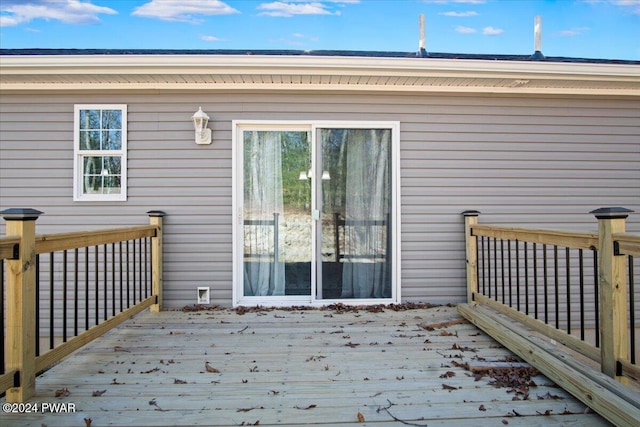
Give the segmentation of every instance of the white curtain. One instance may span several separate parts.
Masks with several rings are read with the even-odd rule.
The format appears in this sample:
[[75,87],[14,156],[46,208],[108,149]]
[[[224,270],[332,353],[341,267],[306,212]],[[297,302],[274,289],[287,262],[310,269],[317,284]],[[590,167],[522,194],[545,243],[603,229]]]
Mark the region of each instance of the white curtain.
[[391,192],[390,177],[390,151],[391,137],[389,129],[349,129],[343,143],[342,162],[346,162],[345,191],[345,253],[347,257],[343,261],[342,298],[391,298],[390,267],[390,254],[388,250],[390,207]]
[[245,255],[244,270],[244,296],[276,296],[285,294],[284,264],[278,261],[279,248],[276,244],[278,234],[278,221],[274,221],[274,213],[281,222],[283,210],[282,165],[282,141],[280,132],[256,131],[246,131],[244,139],[244,251]]

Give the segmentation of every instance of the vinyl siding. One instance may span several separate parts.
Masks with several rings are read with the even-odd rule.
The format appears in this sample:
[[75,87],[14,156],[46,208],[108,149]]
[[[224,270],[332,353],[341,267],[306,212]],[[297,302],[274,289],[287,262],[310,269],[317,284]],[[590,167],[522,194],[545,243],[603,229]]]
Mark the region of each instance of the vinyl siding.
[[[632,99],[547,98],[496,96],[452,96],[425,94],[271,93],[226,92],[206,94],[91,94],[5,95],[0,104],[0,208],[32,207],[45,212],[37,224],[39,234],[149,223],[145,212],[157,209],[165,211],[165,304],[173,308],[195,303],[196,286],[210,286],[212,303],[230,306],[232,298],[232,120],[375,120],[400,121],[402,300],[453,304],[465,298],[464,244],[462,210],[481,210],[480,223],[595,231],[596,221],[589,211],[604,206],[623,206],[639,212],[630,216],[627,229],[640,234],[640,101]],[[128,200],[124,202],[73,202],[73,107],[85,103],[128,104]],[[211,117],[212,145],[196,146],[190,118],[200,105]]]

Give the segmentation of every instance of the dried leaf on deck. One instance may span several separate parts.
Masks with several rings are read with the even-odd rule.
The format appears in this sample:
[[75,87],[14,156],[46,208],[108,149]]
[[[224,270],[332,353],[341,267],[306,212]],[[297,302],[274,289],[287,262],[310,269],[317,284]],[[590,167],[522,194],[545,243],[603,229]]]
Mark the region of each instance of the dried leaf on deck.
[[103,395],[108,390],[96,390],[98,391],[93,391],[92,394],[93,397],[98,397]]
[[453,325],[459,324],[468,323],[468,320],[464,319],[453,319],[448,321],[436,323],[429,324],[425,323],[422,323],[418,324],[419,327],[426,330],[431,331]]
[[63,388],[55,391],[55,397],[68,397],[70,394],[70,390],[69,392],[68,388]]
[[113,348],[114,352],[130,352],[130,351],[121,346],[114,346]]
[[478,409],[480,410],[478,411],[486,411],[486,407],[482,404],[481,404]]
[[443,383],[442,386],[443,389],[448,390],[458,390],[458,388],[454,386],[448,385]]
[[318,407],[316,406],[318,405],[312,404],[306,407],[295,406],[294,408],[296,409],[303,410],[307,410],[312,409]]
[[219,373],[221,372],[217,369],[213,367],[207,362],[205,362],[205,368],[207,372],[212,373]]
[[187,384],[187,381],[179,379],[175,378],[177,379],[174,379],[174,384]]
[[451,371],[447,371],[446,373],[440,375],[440,378],[450,378],[456,375],[455,374],[455,373]]
[[363,423],[365,422],[365,418],[361,412],[358,412],[357,414],[357,418],[359,423]]
[[90,418],[84,418],[85,426],[86,427],[91,427],[92,423],[92,419]]
[[360,345],[361,344],[349,342],[348,343],[344,345],[352,348],[354,348]]

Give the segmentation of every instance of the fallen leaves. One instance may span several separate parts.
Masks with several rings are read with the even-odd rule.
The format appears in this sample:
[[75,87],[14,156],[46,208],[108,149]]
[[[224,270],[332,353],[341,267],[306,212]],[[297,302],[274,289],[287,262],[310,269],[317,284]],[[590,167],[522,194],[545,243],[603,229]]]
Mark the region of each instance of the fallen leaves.
[[316,404],[312,404],[305,407],[295,406],[294,407],[295,409],[304,410],[308,410],[316,408],[317,406]]
[[99,397],[103,395],[108,390],[99,390],[97,391],[93,391],[92,393],[92,397]]
[[55,391],[55,397],[66,397],[70,396],[70,390],[69,392],[68,388],[63,388]]
[[358,412],[357,414],[357,418],[359,423],[363,423],[365,422],[365,418],[361,412]]

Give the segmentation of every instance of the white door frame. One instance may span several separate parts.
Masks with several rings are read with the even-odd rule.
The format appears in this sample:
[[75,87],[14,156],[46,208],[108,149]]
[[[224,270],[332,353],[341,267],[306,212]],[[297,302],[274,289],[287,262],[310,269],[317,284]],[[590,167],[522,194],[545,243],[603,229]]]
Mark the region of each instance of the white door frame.
[[[299,305],[322,306],[336,303],[364,305],[399,303],[401,299],[400,272],[401,259],[400,240],[400,122],[394,121],[337,121],[237,120],[232,120],[232,189],[233,235],[232,239],[233,249],[233,269],[232,300],[233,306],[288,306]],[[325,128],[338,128],[342,129],[361,128],[386,128],[392,131],[392,161],[391,165],[392,181],[392,298],[368,299],[317,299],[317,243],[312,246],[311,277],[311,294],[298,296],[244,296],[243,264],[244,260],[243,241],[243,191],[244,163],[242,145],[242,132],[248,130],[268,130],[309,131],[311,136],[312,174],[317,177],[316,168],[318,157],[317,130]],[[317,199],[319,192],[315,187],[312,191],[312,212],[317,211]],[[312,240],[317,240],[317,221],[312,221]]]

